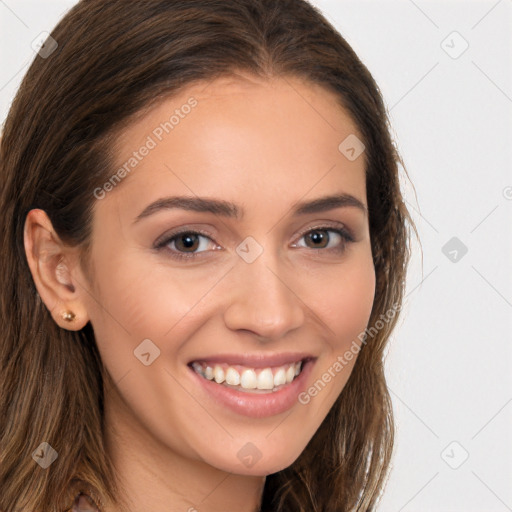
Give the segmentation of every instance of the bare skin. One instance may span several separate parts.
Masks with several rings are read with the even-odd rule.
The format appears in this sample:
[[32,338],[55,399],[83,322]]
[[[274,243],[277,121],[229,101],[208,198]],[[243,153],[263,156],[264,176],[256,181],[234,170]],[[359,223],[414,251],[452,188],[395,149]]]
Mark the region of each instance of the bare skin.
[[[332,377],[332,366],[367,327],[374,299],[375,283],[367,211],[355,206],[335,207],[321,212],[293,215],[293,204],[335,194],[350,194],[367,208],[364,155],[352,161],[337,148],[347,136],[360,133],[332,94],[319,87],[292,78],[263,81],[242,76],[189,87],[177,96],[160,103],[123,132],[115,149],[120,168],[152,135],[157,144],[120,183],[96,200],[92,235],[91,276],[78,265],[78,250],[61,243],[44,211],[31,210],[25,226],[26,254],[39,294],[60,327],[77,330],[91,321],[102,358],[114,385],[106,391],[106,440],[129,511],[254,512],[258,509],[266,476],[293,464],[321,424],[349,378],[356,356]],[[305,387],[309,388],[330,370],[331,379],[306,405],[298,401],[286,412],[260,418],[244,417],[212,399],[197,383],[187,363],[211,354],[272,354],[287,352],[306,352],[316,358]],[[135,222],[136,217],[152,202],[167,196],[207,197],[233,202],[245,213],[238,218],[180,209],[162,209]],[[203,231],[189,253],[178,237],[158,251],[154,243],[178,228]],[[193,96],[198,104],[159,140],[154,136],[155,129]],[[134,351],[147,338],[161,351],[149,366],[133,355]],[[235,250],[250,236],[264,251],[249,264]],[[250,442],[262,457],[250,467],[240,458],[239,451]],[[331,229],[346,228],[353,236],[351,243]],[[70,309],[77,316],[73,322],[65,322],[60,315]],[[315,242],[307,234],[313,231],[325,237]],[[176,254],[195,255],[181,261],[171,256]],[[122,512],[107,503],[105,512]]]

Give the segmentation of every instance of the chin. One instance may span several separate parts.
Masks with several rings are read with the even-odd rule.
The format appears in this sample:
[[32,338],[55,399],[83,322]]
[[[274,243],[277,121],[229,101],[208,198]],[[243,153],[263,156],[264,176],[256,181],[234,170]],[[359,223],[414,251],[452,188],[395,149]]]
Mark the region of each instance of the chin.
[[[240,475],[246,475],[264,477],[283,470],[292,465],[298,458],[303,450],[276,454],[272,447],[267,447],[260,450],[252,443],[248,442],[236,451],[235,458],[230,457],[219,460],[222,456],[214,457],[214,460],[203,458],[205,462],[223,471]],[[269,456],[265,456],[265,451],[271,452]]]

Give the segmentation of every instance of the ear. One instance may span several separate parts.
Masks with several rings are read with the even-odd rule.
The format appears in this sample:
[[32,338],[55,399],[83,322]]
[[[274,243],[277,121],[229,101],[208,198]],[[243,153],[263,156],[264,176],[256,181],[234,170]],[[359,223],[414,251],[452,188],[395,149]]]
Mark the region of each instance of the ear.
[[[45,211],[38,209],[33,209],[26,216],[24,230],[24,243],[27,260],[37,290],[42,300],[52,315],[55,322],[60,326],[69,330],[79,330],[85,326],[89,320],[88,313],[82,298],[86,281],[80,269],[78,249],[66,246],[58,237]],[[68,311],[75,315],[72,321],[66,320],[64,316]]]

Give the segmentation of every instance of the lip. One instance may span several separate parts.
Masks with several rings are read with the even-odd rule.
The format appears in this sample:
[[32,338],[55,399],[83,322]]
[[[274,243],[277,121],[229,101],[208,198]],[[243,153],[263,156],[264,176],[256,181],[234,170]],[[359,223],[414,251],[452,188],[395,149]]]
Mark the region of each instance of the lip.
[[[298,396],[306,387],[309,376],[316,361],[316,357],[306,356],[303,360],[301,373],[290,383],[283,387],[279,391],[259,394],[240,391],[209,380],[196,373],[191,366],[188,366],[193,382],[198,384],[210,401],[211,399],[238,414],[253,418],[265,418],[285,412],[298,403]],[[265,357],[264,367],[273,366],[269,363],[270,359],[274,366],[300,360],[301,358],[291,360],[287,359],[283,362],[282,355],[270,357]],[[237,364],[252,365],[263,360],[253,356],[236,357]],[[227,362],[225,358],[218,356],[218,362]],[[212,363],[214,358],[208,358]],[[252,366],[259,368],[263,366]],[[286,357],[291,356],[287,353]],[[203,361],[198,359],[196,361]]]
[[294,353],[289,352],[278,354],[267,354],[263,353],[257,354],[229,354],[208,356],[190,360],[188,364],[190,365],[192,362],[220,364],[225,363],[229,365],[238,365],[245,366],[256,369],[281,366],[287,364],[297,362],[302,360],[315,358],[311,354],[294,352]]

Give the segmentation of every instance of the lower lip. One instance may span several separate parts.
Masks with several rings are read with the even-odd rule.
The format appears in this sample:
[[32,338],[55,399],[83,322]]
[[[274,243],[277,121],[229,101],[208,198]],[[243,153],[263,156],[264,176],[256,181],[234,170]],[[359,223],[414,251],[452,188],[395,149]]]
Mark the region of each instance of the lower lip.
[[301,372],[293,381],[276,392],[262,393],[253,393],[241,391],[211,381],[199,375],[190,366],[189,369],[195,379],[210,396],[216,401],[222,404],[234,412],[248,417],[257,418],[263,418],[273,416],[284,412],[288,410],[296,403],[298,403],[298,395],[303,391],[315,361],[313,358],[304,362]]

